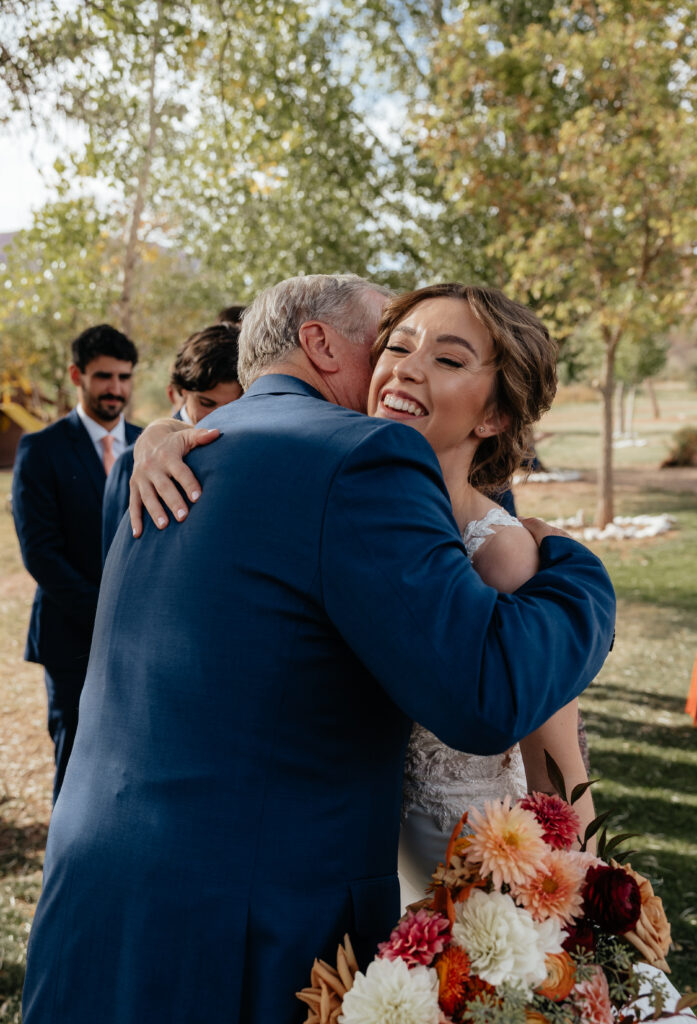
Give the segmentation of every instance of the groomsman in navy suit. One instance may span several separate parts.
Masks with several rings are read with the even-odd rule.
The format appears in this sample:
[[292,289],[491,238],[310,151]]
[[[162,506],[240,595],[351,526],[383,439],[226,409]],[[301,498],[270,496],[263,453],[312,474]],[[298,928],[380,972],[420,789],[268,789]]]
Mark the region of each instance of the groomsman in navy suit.
[[[330,958],[347,930],[363,965],[399,917],[397,858],[404,754],[414,719],[452,746],[477,753],[498,753],[545,721],[583,689],[599,670],[611,644],[614,614],[613,589],[599,559],[578,543],[539,523],[540,572],[514,594],[500,594],[483,584],[468,561],[434,450],[418,432],[405,425],[363,416],[371,370],[369,356],[385,295],[359,278],[314,276],[284,282],[259,296],[244,315],[238,372],[246,394],[205,419],[223,435],[189,457],[204,492],[183,523],[159,532],[150,520],[138,540],[124,518],[107,558],[75,748],[49,830],[43,888],[29,942],[23,1024],[296,1024],[306,1016],[293,994],[305,985],[314,956]],[[172,483],[174,514],[184,501]]]
[[101,575],[101,514],[105,482],[117,456],[135,441],[141,429],[124,421],[123,410],[131,395],[133,370],[138,358],[136,347],[125,335],[107,324],[87,328],[72,344],[71,382],[77,387],[78,403],[73,412],[37,433],[27,434],[21,439],[14,468],[12,506],[24,564],[37,583],[24,658],[44,665],[48,704],[48,727],[55,749],[54,803],[60,790],[77,727],[79,699],[86,674]]

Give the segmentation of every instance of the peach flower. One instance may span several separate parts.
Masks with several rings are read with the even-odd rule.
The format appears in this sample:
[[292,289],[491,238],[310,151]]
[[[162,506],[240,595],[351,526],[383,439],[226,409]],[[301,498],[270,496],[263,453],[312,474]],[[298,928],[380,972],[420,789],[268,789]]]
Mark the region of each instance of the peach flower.
[[554,1001],[561,1001],[567,998],[573,989],[576,978],[576,968],[574,962],[567,952],[563,952],[559,954],[548,954],[544,962],[547,969],[547,976],[544,982],[535,991],[542,996]]
[[465,853],[467,863],[481,865],[480,871],[483,876],[490,875],[495,889],[500,890],[503,884],[518,885],[535,875],[540,861],[548,849],[544,841],[542,828],[531,811],[526,810],[517,805],[511,807],[511,797],[507,796],[502,802],[485,802],[483,816],[476,808],[472,808],[470,824],[473,831],[470,844]]

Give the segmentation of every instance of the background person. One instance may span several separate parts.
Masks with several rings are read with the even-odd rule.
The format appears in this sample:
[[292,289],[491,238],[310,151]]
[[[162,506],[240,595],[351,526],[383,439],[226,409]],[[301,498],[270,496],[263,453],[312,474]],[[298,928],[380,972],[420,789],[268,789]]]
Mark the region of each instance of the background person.
[[12,502],[14,519],[24,564],[37,583],[24,658],[44,665],[48,705],[48,725],[55,749],[54,803],[59,792],[77,728],[79,698],[86,673],[101,574],[101,518],[104,487],[115,460],[137,437],[141,429],[123,419],[123,410],[131,396],[133,369],[139,357],[135,345],[123,334],[107,324],[88,328],[72,344],[71,382],[77,387],[78,404],[71,413],[39,432],[25,435],[20,441],[13,475]]
[[[186,339],[179,348],[170,376],[167,396],[178,400],[172,417],[190,425],[195,425],[206,415],[223,405],[240,397],[242,392],[237,376],[239,326],[226,321],[212,325]],[[102,552],[105,559],[121,519],[128,507],[130,478],[133,470],[133,450],[131,446],[121,455],[109,477],[104,496],[102,519]]]

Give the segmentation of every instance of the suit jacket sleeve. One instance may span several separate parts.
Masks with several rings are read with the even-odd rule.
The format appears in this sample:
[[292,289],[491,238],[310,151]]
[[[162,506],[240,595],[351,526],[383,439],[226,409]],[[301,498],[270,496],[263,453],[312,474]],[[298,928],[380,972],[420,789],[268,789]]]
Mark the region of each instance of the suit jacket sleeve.
[[116,461],[107,478],[103,497],[102,518],[102,562],[104,563],[110,547],[123,516],[128,509],[130,492],[130,478],[132,474],[134,462],[133,447],[126,449]]
[[13,475],[12,504],[14,518],[24,565],[48,597],[62,608],[65,614],[82,625],[91,628],[96,612],[98,585],[86,578],[68,559],[60,519],[60,506],[56,471],[49,453],[38,435],[27,435],[20,440]]
[[327,501],[321,542],[321,576],[325,608],[344,639],[407,715],[423,725],[452,747],[483,754],[500,752],[535,729],[585,688],[601,667],[612,642],[615,603],[612,585],[599,559],[574,540],[551,536],[541,544],[541,571],[513,595],[500,594],[483,583],[472,568],[461,543],[439,467],[430,446],[410,428],[383,424],[351,451],[334,477]]

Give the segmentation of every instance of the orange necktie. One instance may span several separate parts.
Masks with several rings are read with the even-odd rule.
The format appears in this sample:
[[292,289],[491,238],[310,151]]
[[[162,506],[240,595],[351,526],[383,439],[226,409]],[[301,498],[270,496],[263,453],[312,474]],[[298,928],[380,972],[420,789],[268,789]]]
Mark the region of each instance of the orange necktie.
[[116,460],[113,450],[114,442],[114,438],[111,434],[107,434],[100,439],[100,441],[103,451],[102,459],[106,475],[108,476]]

